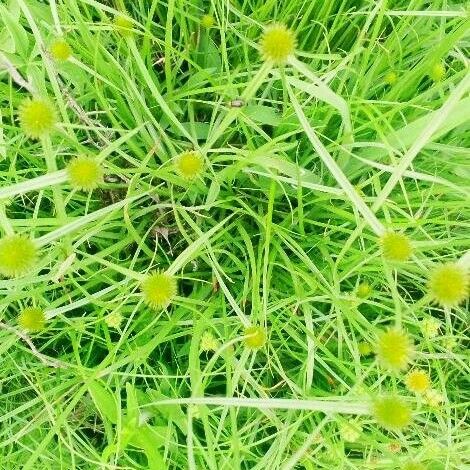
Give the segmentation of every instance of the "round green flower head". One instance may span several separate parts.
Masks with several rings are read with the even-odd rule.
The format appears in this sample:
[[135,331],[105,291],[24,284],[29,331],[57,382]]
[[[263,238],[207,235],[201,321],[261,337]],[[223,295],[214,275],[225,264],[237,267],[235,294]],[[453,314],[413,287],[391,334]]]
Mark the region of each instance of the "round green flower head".
[[453,262],[449,262],[437,266],[431,270],[427,286],[428,292],[432,299],[440,305],[444,307],[453,307],[457,306],[466,300],[469,295],[469,273],[466,267]]
[[267,27],[264,32],[260,41],[261,54],[263,59],[276,65],[281,65],[286,63],[289,58],[295,54],[296,40],[294,33],[284,25],[279,23],[275,23]]
[[196,178],[201,174],[204,167],[204,160],[202,156],[197,152],[193,151],[188,151],[182,153],[176,157],[174,161],[174,165],[175,169],[180,176],[188,180],[192,180]]
[[43,330],[45,326],[45,321],[46,321],[44,313],[42,309],[35,307],[26,307],[20,314],[18,318],[18,325],[25,330],[32,332],[37,332]]
[[362,299],[367,299],[372,294],[373,290],[371,286],[368,282],[361,282],[357,287],[356,292],[356,296]]
[[402,262],[406,261],[411,257],[413,250],[411,243],[409,239],[406,235],[400,233],[392,232],[388,232],[383,235],[380,239],[380,243],[382,248],[382,252],[385,259],[392,262]]
[[28,99],[27,99],[22,102],[19,108],[19,119],[20,127],[27,136],[31,138],[38,139],[51,133],[54,129],[57,120],[55,108],[48,99],[38,98]]
[[411,424],[412,420],[412,414],[411,409],[407,403],[399,396],[389,395],[391,396],[385,396],[378,399],[373,403],[372,410],[374,416],[379,425],[380,425],[386,429],[394,431],[402,429]]
[[266,341],[266,333],[263,327],[259,326],[252,326],[245,328],[244,333],[245,338],[244,339],[245,344],[248,348],[253,349],[257,349],[261,348],[265,345]]
[[435,82],[439,82],[440,81],[444,78],[446,73],[446,69],[444,63],[442,62],[437,62],[431,66],[429,73],[430,78]]
[[431,383],[429,375],[425,370],[415,369],[408,374],[405,380],[405,383],[408,390],[417,394],[423,393],[430,387]]
[[391,86],[392,86],[397,82],[398,78],[398,77],[397,73],[393,71],[388,71],[390,72],[387,72],[384,78],[385,83]]
[[79,156],[70,162],[67,167],[67,173],[69,182],[74,189],[85,191],[90,191],[98,187],[98,186],[103,180],[103,171],[99,162],[95,158],[86,156]]
[[50,53],[54,60],[59,61],[65,61],[71,57],[72,53],[72,49],[64,39],[59,38],[52,43],[50,47]]
[[375,350],[379,364],[384,368],[396,373],[406,368],[411,361],[414,355],[414,346],[412,341],[406,332],[395,328],[391,328],[379,334]]
[[164,272],[154,272],[147,276],[143,281],[141,285],[141,291],[145,302],[151,307],[155,309],[161,309],[166,307],[171,303],[177,292],[177,282],[174,277]]
[[34,267],[37,257],[37,249],[35,243],[30,239],[23,236],[14,234],[15,235],[8,235],[0,239],[0,274],[6,277],[18,277],[24,275]]
[[121,14],[116,16],[114,20],[114,24],[116,31],[120,33],[122,36],[127,37],[131,36],[133,33],[133,23],[131,19],[126,15]]
[[209,29],[210,28],[214,25],[215,22],[213,17],[211,15],[205,14],[207,15],[203,15],[201,19],[201,25],[205,28]]

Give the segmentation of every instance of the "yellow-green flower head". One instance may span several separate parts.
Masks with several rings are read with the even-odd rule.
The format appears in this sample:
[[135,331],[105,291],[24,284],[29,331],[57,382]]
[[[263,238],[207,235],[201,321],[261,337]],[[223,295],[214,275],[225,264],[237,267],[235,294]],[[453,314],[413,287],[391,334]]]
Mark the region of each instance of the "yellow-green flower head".
[[351,422],[346,423],[342,423],[339,427],[339,432],[341,437],[344,441],[354,443],[359,439],[361,435],[363,430],[361,425],[357,423]]
[[36,332],[40,331],[44,329],[46,320],[44,312],[41,308],[33,307],[26,307],[20,314],[18,318],[18,322],[19,326],[25,330],[32,332]]
[[361,298],[362,299],[367,299],[372,294],[373,290],[371,286],[368,282],[362,282],[357,286],[356,293],[357,297]]
[[283,24],[276,23],[267,27],[264,32],[260,41],[261,54],[263,59],[276,65],[281,65],[286,63],[289,58],[295,54],[296,41],[295,34]]
[[429,73],[430,78],[435,82],[439,82],[440,81],[444,78],[446,73],[446,69],[444,63],[442,62],[437,62],[432,65],[430,70]]
[[215,22],[213,16],[206,14],[207,15],[203,15],[201,19],[201,25],[205,28],[211,28],[214,24]]
[[122,314],[118,311],[114,311],[107,315],[104,319],[108,327],[113,328],[119,328],[123,320],[123,318]]
[[374,417],[380,426],[384,427],[386,429],[394,431],[400,430],[411,424],[412,420],[412,412],[410,407],[401,397],[392,395],[380,397],[373,403],[372,410]]
[[134,23],[133,22],[128,15],[120,14],[115,17],[114,21],[114,25],[117,32],[119,32],[122,36],[127,37],[131,36],[133,33],[133,27]]
[[56,111],[53,105],[48,99],[38,98],[28,98],[22,102],[19,108],[19,120],[20,126],[23,131],[28,137],[38,139],[49,134],[53,131],[57,121]]
[[200,342],[200,350],[208,352],[217,350],[219,346],[219,342],[218,341],[210,331],[206,331],[202,334]]
[[419,394],[423,393],[429,388],[431,383],[429,375],[426,371],[415,369],[408,374],[405,380],[406,388],[412,392]]
[[187,151],[178,155],[174,160],[174,165],[175,169],[180,176],[188,180],[192,180],[198,177],[202,173],[204,166],[204,159],[198,152],[194,151]]
[[151,307],[155,309],[161,309],[166,307],[171,303],[177,292],[177,282],[174,277],[164,272],[153,272],[144,279],[141,285],[141,291],[145,302]]
[[70,162],[67,167],[67,173],[69,182],[74,189],[85,191],[90,191],[98,187],[98,186],[103,180],[103,171],[101,165],[95,158],[87,156],[79,156]]
[[384,78],[385,83],[391,86],[392,86],[397,82],[398,78],[398,76],[396,72],[394,71],[390,71],[388,72],[387,72]]
[[34,242],[30,239],[23,236],[14,234],[15,235],[8,235],[0,239],[0,274],[6,277],[18,277],[24,275],[34,268],[37,257],[37,248]]
[[382,252],[385,259],[392,262],[402,262],[407,261],[411,257],[413,250],[412,245],[409,239],[406,235],[400,233],[392,232],[386,232],[380,239],[380,243],[382,248]]
[[244,339],[245,344],[248,348],[253,349],[257,349],[261,348],[265,345],[266,341],[266,333],[263,327],[259,326],[252,326],[245,328],[244,333],[245,338]]
[[65,61],[70,58],[72,54],[72,50],[68,43],[62,38],[57,38],[50,46],[50,53],[53,59],[57,61]]
[[406,332],[396,328],[391,328],[385,331],[384,331],[379,334],[375,350],[380,366],[394,373],[398,372],[406,368],[414,357],[414,346],[412,341]]
[[371,346],[369,343],[365,341],[361,341],[358,345],[358,350],[360,355],[362,356],[366,356],[370,355],[373,351]]
[[454,307],[465,301],[469,295],[469,273],[467,267],[452,262],[438,265],[431,270],[427,286],[428,293],[433,300],[443,307]]
[[439,334],[439,330],[441,326],[441,322],[438,320],[432,317],[427,317],[421,321],[420,326],[421,330],[423,334],[426,338],[434,338]]

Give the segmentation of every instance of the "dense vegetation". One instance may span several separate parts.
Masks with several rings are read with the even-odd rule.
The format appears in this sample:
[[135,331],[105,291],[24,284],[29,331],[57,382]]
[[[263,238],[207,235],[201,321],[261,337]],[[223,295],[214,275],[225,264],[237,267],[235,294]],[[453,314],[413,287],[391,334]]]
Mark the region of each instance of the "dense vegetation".
[[469,389],[468,318],[469,268],[469,143],[470,75],[468,70],[469,10],[458,0],[0,0],[0,12],[0,469],[211,469],[348,469],[461,470],[470,466],[468,414]]

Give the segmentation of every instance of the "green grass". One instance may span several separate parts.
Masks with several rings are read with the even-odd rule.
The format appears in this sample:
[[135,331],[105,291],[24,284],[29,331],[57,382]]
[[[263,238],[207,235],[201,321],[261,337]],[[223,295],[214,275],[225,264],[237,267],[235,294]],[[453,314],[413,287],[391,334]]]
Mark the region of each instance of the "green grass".
[[[431,300],[426,284],[432,266],[450,261],[469,268],[469,134],[468,3],[457,0],[211,0],[1,0],[0,5],[0,238],[15,232],[35,239],[40,252],[34,267],[24,276],[0,279],[0,466],[1,470],[184,469],[236,470],[287,469],[403,469],[412,460],[428,470],[459,469],[470,467],[468,412],[469,395],[468,300],[455,307],[442,307]],[[416,347],[408,369],[389,372],[365,347],[375,348],[378,333],[392,325],[406,330]],[[48,96],[57,109],[58,123],[53,133],[38,140],[28,138],[18,121],[18,106],[31,95]],[[262,62],[258,46],[264,27],[275,21],[288,25],[297,35],[297,52],[284,67]],[[178,280],[178,293],[168,308],[154,310],[145,304],[139,287],[148,272],[164,270]],[[104,165],[105,179],[93,192],[75,191],[68,182],[65,166],[78,155],[94,155]],[[375,399],[398,394],[412,410],[413,422],[402,430],[388,430],[371,414]],[[391,263],[381,255],[380,236],[389,231],[405,232],[414,247],[413,257],[404,263]],[[204,173],[193,181],[184,180],[175,170],[172,159],[193,148],[205,158]],[[30,334],[18,325],[18,314],[29,305],[45,310],[46,329]],[[406,388],[407,371],[418,368],[429,372],[432,392],[417,395]],[[244,341],[245,328],[255,325],[266,329],[266,343],[259,349],[250,349]],[[74,54],[67,61],[54,61],[48,47],[62,35]],[[120,30],[113,21],[126,10],[133,31]],[[434,65],[445,64],[445,76],[432,80]],[[214,25],[207,30],[200,22],[204,14],[213,15]],[[368,282],[372,293],[360,298],[357,286]],[[435,336],[425,329],[431,318],[440,323]],[[396,72],[396,82],[387,84],[391,72]]]

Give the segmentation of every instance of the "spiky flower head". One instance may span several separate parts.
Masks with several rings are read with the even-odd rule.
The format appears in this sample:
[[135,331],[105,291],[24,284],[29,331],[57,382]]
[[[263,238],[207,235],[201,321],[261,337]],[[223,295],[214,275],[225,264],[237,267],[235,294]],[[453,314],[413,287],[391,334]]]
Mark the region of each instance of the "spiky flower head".
[[50,46],[50,53],[53,59],[57,61],[65,61],[70,58],[72,54],[72,50],[68,43],[62,38],[57,38]]
[[171,303],[177,292],[177,282],[174,277],[164,272],[153,272],[144,279],[141,285],[141,289],[144,300],[149,306],[155,309],[161,309],[166,307]]
[[377,342],[375,350],[379,364],[384,368],[392,372],[396,373],[406,368],[414,356],[414,347],[413,342],[407,333],[397,328],[391,328],[382,332],[378,336]]
[[411,257],[413,250],[412,245],[408,237],[402,233],[392,232],[386,232],[380,239],[380,243],[382,248],[382,252],[385,259],[392,262],[402,262],[406,261]]
[[444,307],[454,307],[465,301],[468,297],[469,293],[469,274],[468,270],[465,266],[452,262],[438,265],[431,270],[427,286],[428,292],[431,298],[440,305]]
[[123,320],[123,318],[122,314],[118,311],[114,311],[114,312],[109,313],[104,319],[108,327],[113,328],[119,328]]
[[394,71],[390,71],[388,72],[387,72],[384,78],[385,83],[391,86],[392,86],[397,82],[398,78],[398,76],[396,72]]
[[373,351],[371,346],[369,343],[365,341],[361,341],[358,345],[358,350],[360,355],[362,356],[366,356],[370,355]]
[[356,296],[362,299],[367,299],[372,294],[373,290],[372,286],[367,282],[365,281],[359,284],[356,289]]
[[213,16],[206,14],[207,15],[203,15],[201,19],[201,25],[205,28],[211,28],[214,24],[215,22]]
[[36,332],[40,331],[44,329],[46,320],[44,312],[41,308],[35,307],[28,307],[23,309],[18,318],[18,322],[19,326],[25,330],[32,332]]
[[351,443],[355,442],[359,439],[361,435],[363,430],[361,425],[357,423],[351,422],[343,422],[339,427],[339,432],[342,439],[346,442],[351,442]]
[[175,169],[179,175],[188,180],[192,180],[198,177],[201,173],[204,167],[204,160],[202,156],[199,152],[193,151],[187,151],[178,155],[174,160],[174,165]]
[[74,189],[85,191],[90,191],[96,188],[103,180],[103,171],[101,165],[95,158],[87,156],[79,156],[70,162],[67,167],[67,173],[69,182]]
[[437,62],[432,65],[430,70],[429,72],[429,76],[434,82],[438,82],[442,80],[445,76],[446,72],[446,70],[445,66],[443,62]]
[[283,24],[279,23],[274,23],[266,28],[260,41],[261,54],[264,61],[270,62],[275,65],[282,65],[286,63],[289,58],[295,54],[296,41],[295,34]]
[[130,17],[124,14],[118,14],[114,19],[114,26],[117,32],[121,34],[122,36],[127,37],[132,36],[133,32],[133,22]]
[[432,317],[427,317],[420,322],[420,327],[423,334],[426,338],[433,338],[437,336],[441,325],[440,321]]
[[411,424],[412,420],[412,412],[410,406],[401,397],[394,395],[389,395],[387,396],[382,396],[373,403],[372,410],[374,417],[379,424],[386,429],[394,431],[402,429]]
[[427,372],[419,369],[414,369],[406,376],[405,383],[408,390],[415,393],[420,394],[425,392],[429,387],[431,383],[429,375]]
[[261,348],[265,345],[266,341],[266,333],[264,328],[260,326],[252,326],[245,328],[244,333],[245,338],[244,339],[245,344],[248,348],[253,349],[257,349]]
[[212,351],[216,351],[219,347],[219,343],[212,333],[210,331],[206,331],[202,334],[200,342],[200,350],[208,352]]
[[0,274],[6,277],[18,277],[24,275],[34,267],[37,257],[37,248],[34,242],[30,239],[21,235],[14,234],[12,235],[8,235],[0,239]]
[[415,461],[406,461],[401,468],[403,470],[426,470],[427,467],[425,465]]
[[27,98],[20,104],[18,112],[20,127],[27,136],[31,138],[38,139],[51,133],[54,129],[57,120],[56,111],[49,99],[39,98]]

